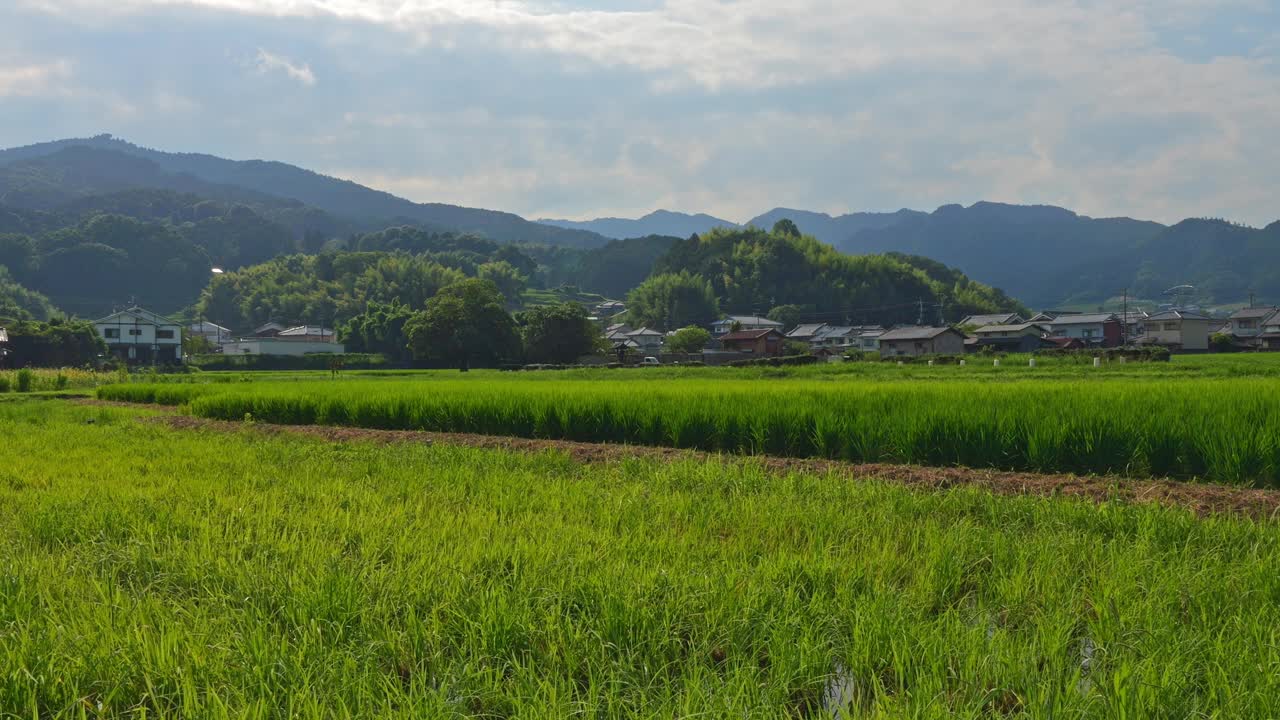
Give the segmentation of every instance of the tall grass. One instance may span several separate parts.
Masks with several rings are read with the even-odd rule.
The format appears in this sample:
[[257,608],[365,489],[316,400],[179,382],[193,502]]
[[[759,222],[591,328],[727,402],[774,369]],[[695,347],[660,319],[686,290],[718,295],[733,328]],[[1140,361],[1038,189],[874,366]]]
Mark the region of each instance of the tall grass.
[[11,390],[19,392],[34,392],[92,388],[111,382],[115,379],[114,375],[73,368],[49,369],[25,368],[17,371],[0,371],[0,388],[0,392]]
[[526,455],[444,446],[373,446],[243,434],[191,433],[131,422],[125,409],[0,403],[6,462],[0,473],[0,716],[19,718],[643,717],[864,717],[1280,717],[1280,527],[1144,506],[1096,506],[1064,500],[994,497],[971,489],[929,494],[823,474],[770,475],[749,459],[707,463],[646,461],[584,467],[555,454]]
[[188,405],[197,416],[235,421],[248,415],[265,422],[453,432],[668,446],[728,452],[1016,470],[1171,477],[1263,486],[1280,485],[1280,385],[1258,379],[1161,382],[1148,380],[991,383],[958,380],[944,383],[881,383],[853,380],[837,383],[800,379],[763,383],[671,379],[648,383],[603,380],[501,381],[481,380],[363,380],[335,383],[250,383],[239,385],[132,385],[101,388],[101,398]]

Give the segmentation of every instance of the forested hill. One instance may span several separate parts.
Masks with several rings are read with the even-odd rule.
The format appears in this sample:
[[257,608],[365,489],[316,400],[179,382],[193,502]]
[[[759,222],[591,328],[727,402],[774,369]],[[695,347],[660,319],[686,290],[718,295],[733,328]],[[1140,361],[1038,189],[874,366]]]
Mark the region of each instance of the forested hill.
[[257,160],[235,161],[204,154],[171,153],[147,149],[107,135],[84,139],[68,139],[0,151],[0,170],[7,166],[8,185],[0,191],[0,203],[26,208],[23,178],[34,176],[39,198],[50,184],[66,187],[70,195],[99,194],[142,188],[192,192],[212,199],[259,202],[265,197],[287,200],[318,210],[367,231],[398,224],[414,224],[434,229],[482,234],[494,240],[582,247],[601,246],[608,240],[591,232],[553,227],[528,221],[510,213],[433,203],[416,203],[387,193],[283,163]]
[[709,282],[722,310],[732,314],[762,313],[784,307],[801,318],[837,322],[902,323],[917,320],[922,302],[929,322],[941,315],[952,323],[969,314],[1026,311],[1024,306],[1001,291],[969,279],[962,273],[927,259],[901,255],[846,255],[802,233],[784,219],[771,232],[757,229],[712,231],[677,243],[655,265],[654,274],[690,273]]
[[[1268,271],[1280,256],[1280,222],[1259,230],[1219,220],[1187,220],[1172,226],[1127,218],[1090,218],[1062,208],[981,202],[968,207],[948,204],[931,213],[903,210],[892,213],[858,213],[836,216],[781,207],[747,221],[745,227],[768,228],[781,219],[790,219],[805,233],[850,255],[897,253],[930,258],[959,269],[975,280],[997,287],[1033,306],[1096,305],[1119,296],[1126,288],[1132,297],[1159,300],[1163,291],[1174,285],[1193,284],[1200,292],[1193,300],[1206,305],[1241,302],[1252,293],[1265,302],[1280,302],[1280,275]],[[648,218],[661,218],[671,214],[655,213],[638,220],[603,220],[577,224],[608,235],[624,228],[638,233],[651,227]],[[697,231],[704,233],[717,226],[737,227],[726,221],[716,221]],[[689,224],[701,216],[680,216]]]

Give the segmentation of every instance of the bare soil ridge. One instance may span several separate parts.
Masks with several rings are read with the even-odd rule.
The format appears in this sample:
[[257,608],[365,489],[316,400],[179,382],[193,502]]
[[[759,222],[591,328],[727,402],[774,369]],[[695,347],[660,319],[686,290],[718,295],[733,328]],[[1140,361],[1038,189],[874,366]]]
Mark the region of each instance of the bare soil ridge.
[[[851,479],[877,479],[919,489],[942,490],[965,486],[980,488],[996,494],[1071,498],[1099,502],[1151,503],[1188,509],[1203,517],[1222,513],[1269,521],[1280,514],[1280,491],[1232,487],[1167,480],[1136,480],[1124,478],[1025,473],[952,467],[948,468],[881,464],[859,464],[826,460],[752,456],[751,460],[762,464],[767,470],[781,474],[792,472],[832,473]],[[444,444],[524,452],[558,451],[583,464],[616,462],[627,458],[688,459],[715,462],[741,460],[746,457],[660,447],[605,444],[454,433],[379,430],[328,426],[299,426],[217,421],[180,415],[166,414],[139,419],[183,430],[234,432],[247,429],[267,435],[300,435],[338,442]]]

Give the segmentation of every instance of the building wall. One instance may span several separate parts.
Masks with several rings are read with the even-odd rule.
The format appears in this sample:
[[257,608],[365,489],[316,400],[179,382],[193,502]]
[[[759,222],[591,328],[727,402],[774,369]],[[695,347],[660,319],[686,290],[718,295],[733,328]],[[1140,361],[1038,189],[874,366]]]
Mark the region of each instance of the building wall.
[[956,333],[947,332],[933,339],[931,352],[934,354],[957,355],[964,354],[964,338]]
[[1183,319],[1179,320],[1146,322],[1146,337],[1148,341],[1164,345],[1179,345],[1185,350],[1208,350],[1208,320]]
[[1183,338],[1182,345],[1184,350],[1207,350],[1209,346],[1208,320],[1198,320],[1184,319],[1182,333]]
[[1089,344],[1098,345],[1105,347],[1116,347],[1122,344],[1122,335],[1120,321],[1106,323],[1096,323],[1073,325],[1059,325],[1052,328],[1051,335],[1055,337],[1062,337],[1082,340]]
[[341,354],[345,352],[345,346],[340,343],[335,343],[281,340],[268,338],[246,339],[223,345],[223,354],[233,354],[295,356],[319,353],[328,353]]
[[964,353],[964,338],[956,333],[948,332],[932,339],[912,340],[880,340],[880,350],[882,357],[915,357],[931,354],[959,355]]
[[[106,344],[111,355],[126,362],[142,364],[164,364],[179,363],[183,362],[182,343],[182,326],[175,324],[157,324],[141,320],[136,323],[123,318],[120,322],[95,322],[95,328]],[[172,337],[158,337],[166,332]],[[114,331],[115,337],[109,337],[109,331]]]

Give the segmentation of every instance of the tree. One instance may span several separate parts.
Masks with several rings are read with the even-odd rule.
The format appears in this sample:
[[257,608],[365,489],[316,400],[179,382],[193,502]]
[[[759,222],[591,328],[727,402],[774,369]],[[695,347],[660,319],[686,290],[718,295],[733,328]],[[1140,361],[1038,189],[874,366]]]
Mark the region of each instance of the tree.
[[784,351],[786,355],[791,356],[807,355],[811,353],[811,348],[809,344],[804,342],[792,340],[786,340],[784,343]]
[[784,327],[784,332],[789,331],[800,324],[802,313],[802,308],[797,305],[781,305],[770,310],[767,316],[770,320],[782,323]]
[[694,354],[701,353],[711,339],[711,333],[705,329],[695,326],[689,326],[679,330],[666,340],[665,348],[675,353]]
[[575,303],[563,303],[558,305],[535,307],[519,315],[526,357],[530,362],[563,364],[575,362],[579,357],[602,350],[603,337],[599,329],[581,306]]
[[521,296],[526,286],[526,277],[519,272],[511,263],[504,261],[484,263],[478,267],[476,275],[480,279],[492,282],[500,293],[505,297],[508,305],[514,307],[519,307],[522,303]]
[[492,365],[518,355],[520,344],[513,319],[503,307],[503,297],[493,282],[479,279],[467,279],[447,286],[426,303],[424,310],[416,314],[405,323],[404,332],[415,360],[454,365],[464,372],[472,365]]
[[797,238],[801,237],[801,233],[798,227],[793,221],[788,218],[782,218],[775,223],[772,229],[773,234]]
[[48,322],[22,321],[8,328],[10,357],[6,361],[11,367],[76,367],[88,365],[94,362],[98,356],[107,353],[107,347],[92,323],[85,321],[66,321],[56,318]]
[[371,302],[365,312],[354,317],[339,329],[339,338],[345,345],[348,352],[365,353],[379,353],[398,361],[407,361],[412,357],[404,327],[414,314],[411,309],[397,300],[387,303]]
[[626,303],[628,319],[634,325],[643,325],[662,329],[709,324],[719,316],[719,303],[710,283],[701,276],[683,271],[651,276],[628,295]]
[[5,266],[0,265],[0,322],[4,319],[17,320],[27,319],[46,320],[55,315],[57,311],[49,300],[41,294],[24,287],[13,280]]

